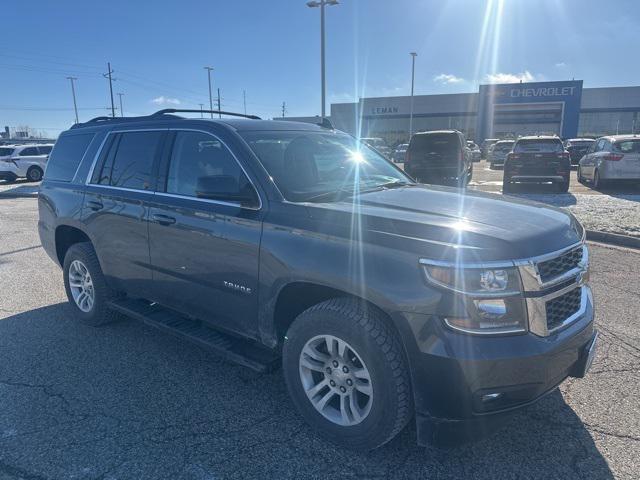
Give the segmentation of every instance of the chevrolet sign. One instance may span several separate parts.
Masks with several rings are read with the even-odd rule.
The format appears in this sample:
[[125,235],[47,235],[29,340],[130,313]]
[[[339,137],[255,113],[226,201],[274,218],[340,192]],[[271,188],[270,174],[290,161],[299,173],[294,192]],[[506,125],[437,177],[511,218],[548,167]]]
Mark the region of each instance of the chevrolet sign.
[[564,87],[549,87],[527,88],[511,89],[510,96],[514,98],[521,97],[542,97],[565,96],[569,96],[574,95],[575,86],[566,86]]

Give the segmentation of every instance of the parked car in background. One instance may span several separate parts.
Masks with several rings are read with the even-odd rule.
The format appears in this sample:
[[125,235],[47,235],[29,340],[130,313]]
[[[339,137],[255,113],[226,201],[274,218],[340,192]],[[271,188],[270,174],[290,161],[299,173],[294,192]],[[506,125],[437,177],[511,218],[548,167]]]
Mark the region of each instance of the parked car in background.
[[514,140],[501,140],[492,145],[489,151],[487,159],[490,163],[490,168],[495,168],[499,166],[503,166],[507,155],[512,149],[515,142]]
[[501,139],[493,138],[488,138],[490,139],[486,139],[482,142],[481,147],[482,158],[487,159],[488,157],[489,152],[489,148],[494,144],[500,140]]
[[567,192],[569,188],[571,166],[569,153],[564,148],[562,141],[556,136],[526,136],[518,139],[514,144],[512,152],[508,154],[504,165],[503,186],[503,192],[510,192],[514,184],[553,183],[559,192]]
[[600,138],[592,144],[585,156],[579,161],[577,176],[579,182],[591,181],[594,188],[600,188],[609,182],[618,181],[631,181],[640,182],[640,135],[615,135]]
[[577,166],[579,163],[582,157],[586,154],[590,147],[594,144],[595,140],[587,138],[573,138],[575,139],[570,139],[565,142],[565,149],[569,152],[572,166]]
[[40,181],[44,174],[48,157],[53,147],[53,144],[40,144],[38,145],[24,145],[4,146],[0,147],[0,179],[12,182],[19,178],[25,178],[29,181],[34,182]]
[[406,155],[404,171],[420,182],[432,184],[466,186],[472,178],[473,166],[471,155],[471,151],[467,148],[465,139],[463,134],[456,130],[418,132],[412,136]]
[[409,145],[410,144],[399,144],[395,149],[392,155],[392,159],[394,163],[404,163],[405,159],[406,152]]
[[[596,342],[593,299],[588,283],[589,255],[583,226],[568,212],[505,197],[418,184],[374,150],[341,132],[305,123],[242,118],[200,119],[177,117],[173,108],[146,117],[99,119],[76,125],[60,135],[38,195],[38,229],[43,249],[62,269],[62,280],[74,318],[87,325],[98,326],[117,319],[117,312],[212,349],[230,360],[262,372],[280,364],[288,392],[301,417],[327,440],[360,450],[376,448],[396,436],[411,420],[415,422],[419,444],[449,439],[451,434],[486,430],[492,419],[540,399],[568,377],[584,377],[592,363]],[[465,147],[461,132],[447,131],[415,135],[410,146],[427,146],[417,152],[457,154]],[[99,335],[80,329],[75,340]],[[121,329],[120,336],[140,329]]]
[[472,161],[474,162],[478,162],[480,161],[482,156],[481,151],[477,144],[475,144],[475,142],[468,140],[467,143],[467,147],[471,150],[472,156]]
[[361,141],[365,143],[371,147],[374,148],[382,154],[388,159],[391,159],[392,150],[391,149],[382,138],[372,137],[366,138],[361,138]]

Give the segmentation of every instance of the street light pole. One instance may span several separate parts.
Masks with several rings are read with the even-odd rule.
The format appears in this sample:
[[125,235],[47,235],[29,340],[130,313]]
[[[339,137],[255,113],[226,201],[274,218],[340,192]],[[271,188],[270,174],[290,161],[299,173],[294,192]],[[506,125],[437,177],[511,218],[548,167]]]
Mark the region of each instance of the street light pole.
[[201,103],[199,103],[201,114],[201,118],[203,118],[203,104]]
[[75,77],[70,77],[65,77],[70,80],[72,92],[73,100],[75,115],[75,124],[79,123],[77,105],[76,101],[76,97],[74,85],[74,81],[78,79]]
[[123,109],[122,96],[125,94],[123,93],[117,93],[117,94],[119,97],[119,101],[121,116],[122,117],[124,116]]
[[[213,108],[212,92],[211,81],[211,72],[213,69],[213,67],[205,66],[204,69],[206,69],[208,73],[208,81],[209,97],[210,109],[212,112]],[[211,118],[213,118],[213,114],[211,111],[210,114]]]
[[412,126],[413,121],[414,101],[414,89],[415,67],[415,60],[417,53],[412,51],[410,54],[412,58],[412,67],[411,90],[410,108],[409,131],[409,140],[410,142],[413,131],[413,124]]
[[330,6],[339,4],[339,0],[323,0],[306,2],[307,7],[314,8],[320,7],[321,17],[321,120],[324,120],[325,116],[326,99],[325,101],[326,93],[325,70],[325,6],[328,5]]

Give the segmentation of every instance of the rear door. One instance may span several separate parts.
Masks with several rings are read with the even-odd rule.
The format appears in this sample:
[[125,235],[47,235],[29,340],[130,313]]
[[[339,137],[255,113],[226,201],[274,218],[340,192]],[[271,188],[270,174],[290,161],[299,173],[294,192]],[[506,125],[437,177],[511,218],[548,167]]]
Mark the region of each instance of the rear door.
[[103,271],[111,285],[134,296],[145,298],[152,278],[149,254],[148,231],[149,206],[152,199],[159,156],[166,134],[166,129],[152,129],[148,130],[114,131],[107,135],[97,161],[93,168],[86,189],[82,220],[98,254]]
[[[157,302],[193,316],[212,324],[248,336],[257,336],[258,265],[263,212],[254,186],[229,146],[221,137],[208,132],[195,130],[177,130],[172,132],[163,159],[158,188],[150,213],[150,253],[153,266],[154,298]],[[231,201],[221,201],[204,197],[197,187],[201,177],[234,178],[242,189],[249,189],[256,192],[256,204],[245,205]]]

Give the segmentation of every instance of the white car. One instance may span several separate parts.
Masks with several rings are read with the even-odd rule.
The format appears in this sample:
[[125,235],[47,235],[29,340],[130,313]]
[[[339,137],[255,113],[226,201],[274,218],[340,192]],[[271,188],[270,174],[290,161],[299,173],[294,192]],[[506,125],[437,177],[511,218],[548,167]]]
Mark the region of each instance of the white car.
[[25,178],[33,183],[41,180],[44,174],[48,157],[53,147],[53,144],[40,144],[38,145],[18,145],[0,146],[0,178],[12,183],[18,178]]

